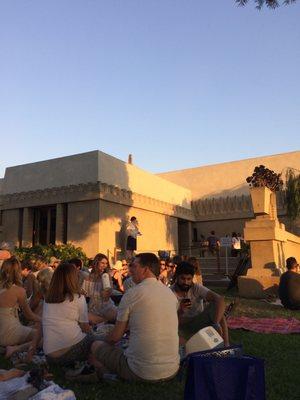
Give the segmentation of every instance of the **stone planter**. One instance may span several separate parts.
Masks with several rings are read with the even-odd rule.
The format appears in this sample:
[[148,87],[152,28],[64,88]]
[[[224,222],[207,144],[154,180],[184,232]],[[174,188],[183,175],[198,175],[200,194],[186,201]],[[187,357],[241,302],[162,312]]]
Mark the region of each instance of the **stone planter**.
[[250,193],[253,207],[254,214],[257,215],[269,214],[270,212],[270,203],[272,191],[269,188],[265,187],[255,187],[250,189]]

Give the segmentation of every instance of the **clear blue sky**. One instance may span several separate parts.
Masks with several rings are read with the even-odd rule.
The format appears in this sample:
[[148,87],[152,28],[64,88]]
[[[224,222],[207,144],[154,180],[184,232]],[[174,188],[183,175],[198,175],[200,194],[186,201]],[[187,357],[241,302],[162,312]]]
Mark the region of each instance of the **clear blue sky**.
[[274,10],[257,11],[252,0],[245,8],[236,7],[234,0],[105,0],[0,0],[0,133],[1,139],[0,178],[4,175],[5,167],[98,149],[124,160],[133,152],[134,163],[147,170],[157,172],[296,150],[300,150],[300,23],[300,0],[294,5]]

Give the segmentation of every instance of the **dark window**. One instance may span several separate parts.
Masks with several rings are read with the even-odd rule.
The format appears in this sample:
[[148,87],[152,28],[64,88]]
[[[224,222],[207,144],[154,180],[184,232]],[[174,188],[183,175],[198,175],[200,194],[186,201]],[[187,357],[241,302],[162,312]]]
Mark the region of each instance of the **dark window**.
[[67,239],[68,221],[68,204],[66,203],[64,204],[63,205],[63,243],[67,243]]
[[196,242],[198,241],[197,228],[193,228],[193,241]]
[[18,232],[18,243],[19,247],[22,247],[22,241],[23,225],[23,219],[24,209],[22,208],[23,209],[19,209],[19,215]]
[[51,244],[55,244],[56,232],[56,207],[52,207],[50,210],[49,215],[48,213],[48,218],[50,218],[50,225],[49,230],[50,228],[49,237],[49,243]]

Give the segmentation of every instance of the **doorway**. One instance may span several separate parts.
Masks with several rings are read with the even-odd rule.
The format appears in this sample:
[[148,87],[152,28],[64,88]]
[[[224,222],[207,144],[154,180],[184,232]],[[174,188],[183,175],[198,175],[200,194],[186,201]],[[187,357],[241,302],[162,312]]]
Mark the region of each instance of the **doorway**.
[[52,206],[39,207],[33,209],[33,238],[32,240],[33,246],[38,244],[42,245],[55,244],[56,234],[56,205],[50,205]]

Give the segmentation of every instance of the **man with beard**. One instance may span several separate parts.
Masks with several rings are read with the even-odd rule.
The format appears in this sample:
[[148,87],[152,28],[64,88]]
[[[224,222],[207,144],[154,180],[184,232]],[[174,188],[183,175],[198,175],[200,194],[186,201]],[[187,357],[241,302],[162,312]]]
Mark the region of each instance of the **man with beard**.
[[[193,278],[195,271],[194,266],[187,262],[181,262],[177,267],[175,275],[175,283],[171,288],[178,299],[179,305],[178,311],[179,325],[179,336],[186,341],[201,329],[207,326],[213,326],[220,333],[223,338],[225,346],[229,345],[227,324],[224,315],[225,305],[224,298],[221,296],[202,285],[197,283],[193,283]],[[207,304],[204,308],[204,300]]]

